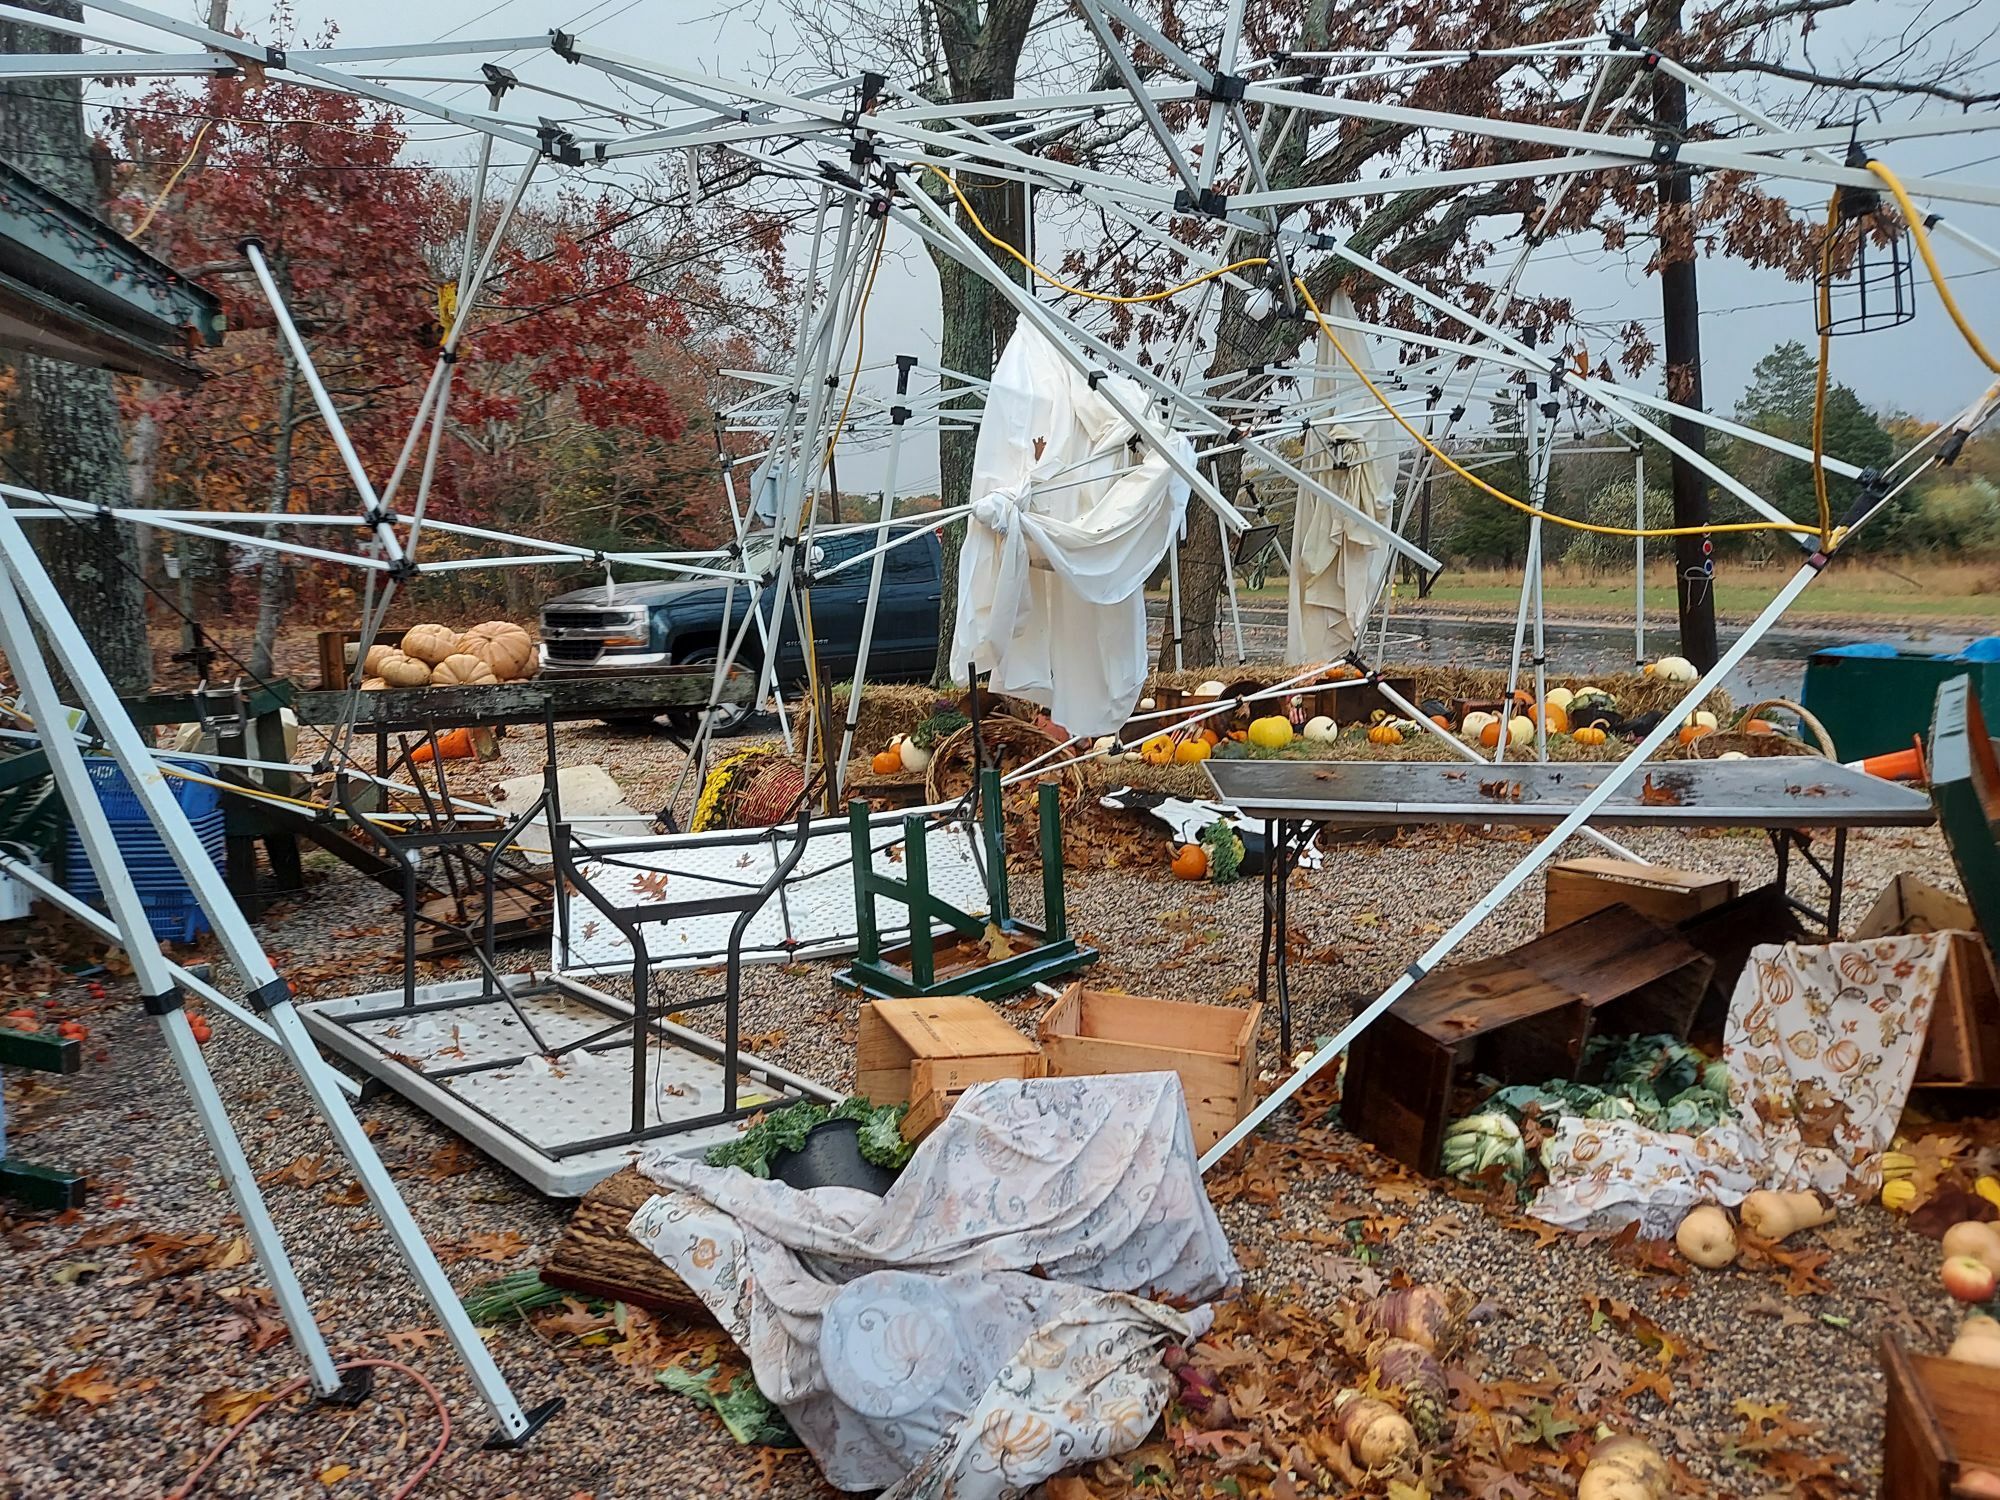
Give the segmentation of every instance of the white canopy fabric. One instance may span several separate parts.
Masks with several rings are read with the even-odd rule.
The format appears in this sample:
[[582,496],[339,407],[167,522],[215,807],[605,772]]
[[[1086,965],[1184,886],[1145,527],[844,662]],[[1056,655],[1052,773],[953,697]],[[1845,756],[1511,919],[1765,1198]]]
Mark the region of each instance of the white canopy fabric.
[[[1301,486],[1295,507],[1287,627],[1287,660],[1298,662],[1335,659],[1355,647],[1391,559],[1390,549],[1379,538],[1358,528],[1329,501]],[[1369,516],[1386,524],[1391,521],[1398,445],[1381,437],[1369,438],[1342,424],[1313,425],[1304,436],[1303,472]],[[1317,339],[1312,401],[1335,411],[1357,410],[1373,401],[1322,331]],[[1363,334],[1343,333],[1341,345],[1380,383]],[[1336,293],[1325,311],[1330,319],[1353,319],[1356,312],[1345,293]]]
[[1148,660],[1143,585],[1180,526],[1190,489],[1160,452],[1173,443],[1192,467],[1192,445],[1163,426],[1149,426],[1144,441],[1117,408],[1145,412],[1145,393],[1124,376],[1100,375],[1118,406],[1065,360],[1050,341],[1023,319],[1009,341],[992,378],[975,452],[971,516],[961,559],[952,669],[961,682],[975,669],[992,671],[991,689],[1045,705],[1056,722],[1074,736],[1112,733],[1127,720],[1143,686]]

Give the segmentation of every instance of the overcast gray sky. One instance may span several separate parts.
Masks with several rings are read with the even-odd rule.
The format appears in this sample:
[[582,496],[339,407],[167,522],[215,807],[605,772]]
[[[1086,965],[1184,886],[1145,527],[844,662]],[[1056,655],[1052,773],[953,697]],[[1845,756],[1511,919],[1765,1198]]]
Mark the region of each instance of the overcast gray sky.
[[[605,47],[740,76],[769,77],[768,59],[793,50],[781,5],[753,1],[715,15],[713,4],[672,0],[569,0],[453,0],[297,0],[297,27],[308,36],[330,19],[346,44],[537,34],[554,27],[583,32]],[[1958,339],[1920,272],[1916,322],[1895,331],[1834,342],[1834,373],[1872,406],[1942,419],[1967,405],[1987,384],[1983,369]],[[1702,263],[1703,337],[1708,401],[1719,411],[1731,408],[1756,360],[1782,339],[1813,339],[1809,288],[1714,257]],[[1636,239],[1628,254],[1612,254],[1579,243],[1545,246],[1528,275],[1526,290],[1560,290],[1592,321],[1659,320],[1658,283],[1642,273],[1649,247]],[[938,289],[928,258],[895,230],[866,326],[869,364],[902,352],[932,359],[936,348]],[[1886,157],[1907,173],[1941,173],[1983,182],[2000,180],[2000,141],[1990,136],[1898,144]],[[1967,252],[1940,241],[1938,249],[1962,306],[1993,346],[2000,347],[2000,275]],[[443,127],[416,129],[427,160],[470,162],[474,143]],[[578,74],[544,49],[507,60],[525,76],[560,87]],[[905,453],[902,489],[923,490],[936,482],[934,444]],[[1954,208],[1952,219],[1990,244],[2000,245],[2000,209]],[[268,0],[253,0],[231,8],[231,22],[262,38],[273,32]],[[436,87],[436,95],[468,106],[481,102],[477,87]],[[1900,7],[1865,5],[1843,22],[1863,26]],[[164,8],[195,20],[206,3],[169,0]],[[859,461],[843,477],[849,485],[877,480]],[[1801,190],[1796,201],[1821,201],[1818,192]]]

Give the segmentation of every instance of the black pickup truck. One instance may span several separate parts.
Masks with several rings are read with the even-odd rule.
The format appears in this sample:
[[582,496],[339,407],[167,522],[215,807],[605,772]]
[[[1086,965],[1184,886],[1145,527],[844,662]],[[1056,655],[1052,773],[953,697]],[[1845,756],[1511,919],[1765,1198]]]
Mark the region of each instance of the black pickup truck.
[[[713,663],[721,649],[726,584],[713,580],[620,583],[570,591],[548,601],[541,610],[539,656],[542,675],[570,677],[672,664]],[[932,674],[938,648],[942,549],[934,527],[908,522],[889,529],[898,542],[884,554],[883,578],[867,666],[869,681],[924,680]],[[813,547],[811,605],[819,667],[835,682],[853,677],[874,559],[855,560],[878,545],[875,527],[821,536]],[[786,687],[805,680],[796,609],[787,605],[777,645],[777,678]],[[752,624],[736,659],[745,671],[761,671],[776,583],[766,581],[755,593],[764,628]],[[752,537],[746,547],[750,570],[770,578],[775,572],[776,543],[768,533]],[[751,592],[739,583],[730,606],[730,632],[740,630]],[[732,566],[725,552],[708,560],[715,567]]]

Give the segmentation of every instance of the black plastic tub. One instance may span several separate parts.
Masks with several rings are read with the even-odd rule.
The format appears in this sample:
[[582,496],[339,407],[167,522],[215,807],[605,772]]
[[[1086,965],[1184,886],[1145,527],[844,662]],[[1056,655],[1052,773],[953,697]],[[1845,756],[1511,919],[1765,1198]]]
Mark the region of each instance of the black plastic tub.
[[868,1161],[859,1150],[860,1121],[844,1118],[823,1121],[808,1132],[800,1149],[773,1156],[770,1165],[771,1177],[799,1190],[836,1185],[859,1189],[880,1196],[897,1180],[897,1172]]

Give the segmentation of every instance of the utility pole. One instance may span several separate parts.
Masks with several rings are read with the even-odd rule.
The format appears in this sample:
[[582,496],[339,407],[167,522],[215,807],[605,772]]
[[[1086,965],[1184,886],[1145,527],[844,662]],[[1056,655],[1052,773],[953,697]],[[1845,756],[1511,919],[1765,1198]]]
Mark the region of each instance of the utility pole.
[[[1696,254],[1690,174],[1670,158],[1661,165],[1658,224],[1667,398],[1692,410],[1703,409]],[[1718,658],[1713,585],[1713,545],[1710,535],[1699,533],[1674,537],[1681,654],[1705,672]],[[1670,471],[1675,527],[1704,527],[1712,520],[1707,477],[1684,455],[1674,452]],[[1656,67],[1652,79],[1653,110],[1663,150],[1677,150],[1688,124],[1686,85]],[[1681,34],[1681,0],[1651,0],[1648,29],[1656,46],[1665,47]],[[1705,427],[1687,416],[1671,415],[1667,426],[1671,436],[1694,454],[1705,454]]]

